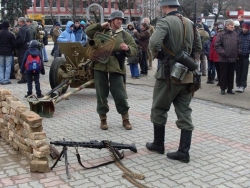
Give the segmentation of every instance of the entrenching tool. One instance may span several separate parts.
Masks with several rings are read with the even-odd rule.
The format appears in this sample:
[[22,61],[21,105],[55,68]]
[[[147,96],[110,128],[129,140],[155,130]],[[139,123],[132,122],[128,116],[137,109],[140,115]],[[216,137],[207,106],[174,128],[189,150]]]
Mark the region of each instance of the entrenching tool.
[[[67,98],[71,95],[94,83],[94,81],[93,79],[89,81],[76,88],[73,89],[60,96],[60,89],[61,89],[69,84],[69,82],[71,81],[67,80],[59,85],[58,84],[59,87],[53,89],[49,92],[41,99],[40,100],[37,98],[36,97],[32,98],[28,97],[27,99],[29,103],[30,107],[30,110],[35,112],[42,117],[48,117],[48,118],[52,117],[55,111],[55,104]],[[51,94],[53,96],[54,93],[54,97],[50,98]]]

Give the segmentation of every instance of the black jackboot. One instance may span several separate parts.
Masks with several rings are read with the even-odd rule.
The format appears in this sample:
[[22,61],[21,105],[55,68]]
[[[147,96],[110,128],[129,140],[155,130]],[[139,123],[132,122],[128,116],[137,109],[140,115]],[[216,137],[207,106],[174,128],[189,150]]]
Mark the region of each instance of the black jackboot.
[[211,76],[209,74],[208,76],[206,84],[207,82],[208,84],[211,83]]
[[181,130],[181,135],[180,139],[179,148],[177,152],[167,153],[167,157],[170,159],[174,160],[178,160],[182,162],[187,163],[190,161],[189,151],[191,143],[192,131],[186,130]]
[[215,80],[213,76],[211,76],[211,78],[210,83],[213,84],[215,83]]
[[160,126],[154,125],[154,139],[153,143],[147,142],[146,144],[146,148],[151,151],[154,151],[160,154],[164,154],[165,150],[164,144],[165,132],[165,126]]

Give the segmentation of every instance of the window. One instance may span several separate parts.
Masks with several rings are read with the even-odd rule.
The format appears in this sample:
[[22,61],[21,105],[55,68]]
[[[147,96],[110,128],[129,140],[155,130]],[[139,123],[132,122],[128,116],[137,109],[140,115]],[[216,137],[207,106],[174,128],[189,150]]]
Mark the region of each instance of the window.
[[115,2],[111,2],[111,8],[115,8]]
[[52,7],[57,7],[56,2],[58,0],[52,0]]
[[65,1],[66,0],[60,0],[60,7],[65,7],[65,3],[64,5]]
[[104,2],[104,8],[108,8],[108,2]]
[[41,3],[40,0],[36,0],[36,7],[41,7]]
[[45,0],[44,3],[44,7],[51,7],[49,5],[49,1],[47,0]]

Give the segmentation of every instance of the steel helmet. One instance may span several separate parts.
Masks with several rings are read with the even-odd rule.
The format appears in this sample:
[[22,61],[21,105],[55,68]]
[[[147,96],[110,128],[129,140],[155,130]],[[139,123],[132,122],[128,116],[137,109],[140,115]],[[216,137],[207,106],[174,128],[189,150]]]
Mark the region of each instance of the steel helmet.
[[116,18],[120,18],[125,19],[124,17],[124,13],[121,11],[113,11],[110,15],[109,19],[108,20],[110,21]]
[[171,5],[180,6],[179,2],[177,1],[179,0],[160,0],[158,5],[161,6],[166,6]]

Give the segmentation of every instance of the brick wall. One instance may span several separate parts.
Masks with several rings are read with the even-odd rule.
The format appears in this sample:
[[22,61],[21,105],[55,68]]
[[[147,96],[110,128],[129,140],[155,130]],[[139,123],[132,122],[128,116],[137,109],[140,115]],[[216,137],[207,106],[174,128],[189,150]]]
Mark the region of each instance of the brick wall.
[[46,141],[46,134],[43,130],[42,119],[39,115],[34,112],[29,110],[26,106],[15,97],[11,95],[11,91],[4,89],[0,89],[0,135],[2,139],[6,144],[10,144],[15,150],[19,151],[21,155],[25,156],[30,162],[30,172],[49,172],[49,166],[48,157],[50,153],[50,149],[49,145]]

